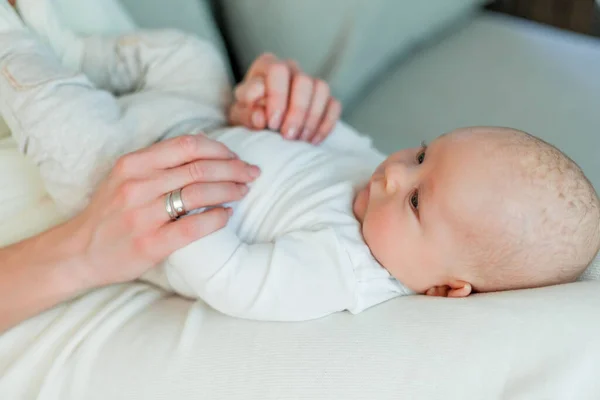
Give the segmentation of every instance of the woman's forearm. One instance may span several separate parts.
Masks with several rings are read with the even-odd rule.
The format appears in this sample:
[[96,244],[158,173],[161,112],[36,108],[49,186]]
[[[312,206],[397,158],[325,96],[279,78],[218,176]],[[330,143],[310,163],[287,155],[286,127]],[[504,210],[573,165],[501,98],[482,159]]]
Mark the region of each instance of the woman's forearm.
[[8,329],[22,321],[73,297],[87,289],[85,282],[78,273],[78,256],[77,239],[72,235],[68,225],[61,225],[35,237],[7,247],[0,249],[0,333]]

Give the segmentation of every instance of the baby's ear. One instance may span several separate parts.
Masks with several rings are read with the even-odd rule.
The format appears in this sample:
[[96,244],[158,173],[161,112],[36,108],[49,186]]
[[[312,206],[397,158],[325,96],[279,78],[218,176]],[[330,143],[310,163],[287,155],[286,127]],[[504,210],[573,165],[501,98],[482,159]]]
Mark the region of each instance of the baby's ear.
[[472,287],[469,283],[462,281],[453,281],[447,285],[440,286],[436,286],[429,289],[424,294],[428,296],[447,297],[451,297],[456,298],[466,297],[470,295],[472,291]]

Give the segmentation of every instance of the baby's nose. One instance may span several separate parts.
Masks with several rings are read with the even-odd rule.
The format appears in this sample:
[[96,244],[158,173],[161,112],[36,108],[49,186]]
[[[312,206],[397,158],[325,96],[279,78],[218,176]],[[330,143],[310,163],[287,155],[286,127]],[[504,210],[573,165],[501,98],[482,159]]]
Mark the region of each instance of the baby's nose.
[[403,163],[396,163],[386,166],[385,171],[386,182],[394,183],[397,187],[401,189],[406,187],[411,186],[411,182],[414,174],[412,170],[407,166]]

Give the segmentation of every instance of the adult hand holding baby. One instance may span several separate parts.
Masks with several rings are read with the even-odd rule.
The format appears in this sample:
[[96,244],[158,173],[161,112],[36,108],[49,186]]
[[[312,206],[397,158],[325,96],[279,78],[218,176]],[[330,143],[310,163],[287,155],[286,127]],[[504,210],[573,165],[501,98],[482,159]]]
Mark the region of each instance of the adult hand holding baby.
[[187,210],[202,208],[240,200],[248,190],[245,184],[254,180],[259,174],[259,169],[242,161],[225,146],[202,135],[188,135],[165,141],[121,157],[107,179],[99,188],[87,209],[71,222],[70,226],[77,231],[77,237],[81,239],[79,245],[85,278],[92,286],[134,280],[171,253],[198,239],[223,227],[231,214],[230,210],[220,207],[172,221],[166,210],[165,195],[181,188],[181,198]]
[[333,129],[341,114],[342,108],[340,102],[331,96],[329,85],[324,81],[307,76],[294,61],[282,61],[272,54],[267,53],[259,57],[250,67],[244,79],[237,87],[235,91],[235,101],[229,112],[229,117],[231,125],[242,125],[248,128],[257,130],[268,129],[281,132],[288,140],[301,140],[317,144],[323,141]]
[[229,218],[230,212],[220,207],[172,221],[165,208],[165,198],[167,194],[180,188],[183,201],[187,210],[216,205],[241,199],[247,191],[245,183],[251,182],[259,173],[258,169],[241,161],[225,146],[202,135],[187,135],[167,140],[121,157],[95,193],[86,209],[71,220],[37,236],[0,250],[0,332],[25,319],[92,288],[136,279],[155,266],[172,252],[223,227]]

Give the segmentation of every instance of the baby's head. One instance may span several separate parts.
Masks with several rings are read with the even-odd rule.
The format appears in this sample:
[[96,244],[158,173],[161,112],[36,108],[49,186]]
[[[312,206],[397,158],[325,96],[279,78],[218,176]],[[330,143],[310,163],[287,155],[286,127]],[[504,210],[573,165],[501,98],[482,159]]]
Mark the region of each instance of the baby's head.
[[458,130],[442,136],[425,148],[403,150],[392,155],[376,169],[367,187],[358,193],[354,203],[354,212],[361,224],[364,237],[374,256],[396,278],[417,293],[458,297],[466,296],[473,292],[484,292],[539,287],[574,281],[586,268],[600,248],[600,202],[593,187],[576,164],[556,148],[526,133],[506,128],[474,127]]

